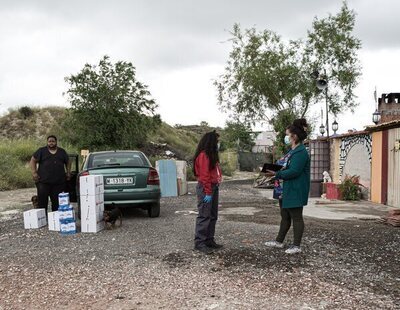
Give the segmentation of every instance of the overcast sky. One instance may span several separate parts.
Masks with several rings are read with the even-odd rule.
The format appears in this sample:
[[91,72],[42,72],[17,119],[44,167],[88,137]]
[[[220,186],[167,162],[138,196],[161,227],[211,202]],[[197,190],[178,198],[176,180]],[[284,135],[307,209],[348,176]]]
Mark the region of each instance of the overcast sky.
[[[243,28],[271,29],[286,38],[294,39],[305,37],[314,17],[326,17],[328,13],[337,14],[343,1],[325,0],[222,0],[190,0],[72,1],[49,0],[45,1],[0,0],[0,113],[4,114],[8,108],[26,105],[36,106],[57,105],[69,106],[62,93],[68,89],[63,77],[79,72],[85,63],[96,64],[104,54],[110,55],[112,61],[123,60],[132,62],[136,66],[138,79],[146,84],[159,105],[159,112],[163,120],[170,124],[197,124],[201,121],[206,121],[215,126],[223,126],[228,117],[219,111],[213,81],[223,72],[231,46],[227,39],[234,23],[240,23]],[[360,104],[354,115],[348,112],[338,117],[339,133],[351,128],[361,129],[371,123],[371,116],[375,108],[373,93],[376,84],[379,93],[400,92],[399,78],[400,60],[400,28],[398,24],[399,0],[354,0],[348,2],[350,8],[357,12],[355,33],[362,41],[363,46],[359,55],[362,63],[363,75],[356,93]],[[314,109],[321,110],[322,105]]]

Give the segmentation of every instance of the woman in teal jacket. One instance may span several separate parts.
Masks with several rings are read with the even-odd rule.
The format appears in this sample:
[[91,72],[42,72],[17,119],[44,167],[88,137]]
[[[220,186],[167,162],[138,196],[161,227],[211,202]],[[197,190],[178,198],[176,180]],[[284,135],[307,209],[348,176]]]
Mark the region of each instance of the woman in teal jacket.
[[[291,254],[302,252],[300,246],[304,229],[303,212],[303,207],[308,204],[308,200],[310,185],[310,157],[303,143],[304,139],[308,136],[304,129],[308,127],[305,119],[295,121],[288,129],[289,134],[284,139],[290,141],[292,152],[287,164],[286,168],[280,171],[276,172],[276,179],[280,179],[284,181],[281,208],[281,220],[279,233],[275,241],[266,242],[266,246],[283,248],[283,242],[290,227],[293,221],[294,239],[293,245],[284,252]],[[272,170],[270,174],[275,174]]]

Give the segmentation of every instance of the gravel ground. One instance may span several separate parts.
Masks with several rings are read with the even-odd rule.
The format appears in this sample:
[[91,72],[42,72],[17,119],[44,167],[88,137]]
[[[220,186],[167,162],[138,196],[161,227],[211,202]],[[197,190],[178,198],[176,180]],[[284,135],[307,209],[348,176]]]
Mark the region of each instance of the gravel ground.
[[[70,236],[62,236],[45,228],[37,230],[23,230],[22,214],[11,213],[0,219],[0,309],[285,309],[400,309],[400,229],[368,221],[357,220],[335,221],[306,218],[306,227],[303,243],[303,253],[295,256],[287,256],[283,250],[272,250],[265,247],[263,242],[274,238],[278,230],[279,210],[272,201],[267,200],[261,195],[260,190],[252,189],[248,182],[225,182],[221,187],[221,213],[217,228],[217,241],[225,245],[224,249],[208,257],[192,250],[195,215],[195,196],[190,195],[162,200],[162,213],[160,218],[150,219],[143,210],[124,211],[123,227],[94,234],[78,234]],[[194,185],[190,184],[190,192],[194,193]],[[292,238],[292,230],[288,235],[288,243]]]

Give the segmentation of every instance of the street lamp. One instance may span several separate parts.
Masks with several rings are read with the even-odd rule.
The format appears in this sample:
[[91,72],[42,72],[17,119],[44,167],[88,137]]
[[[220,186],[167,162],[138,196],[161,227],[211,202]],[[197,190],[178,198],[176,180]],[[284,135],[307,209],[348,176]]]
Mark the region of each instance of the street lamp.
[[379,110],[377,108],[376,111],[373,113],[372,118],[372,119],[376,126],[380,121],[381,117],[381,112],[377,111]]
[[320,125],[319,130],[322,136],[324,136],[325,131],[325,127],[322,123],[321,126]]
[[336,118],[332,124],[332,128],[334,132],[334,134],[335,136],[338,129],[338,124],[336,120]]
[[[329,118],[328,113],[329,115],[328,98],[328,82],[325,68],[324,70],[324,74],[322,75],[317,71],[312,72],[312,77],[314,77],[316,81],[316,86],[319,90],[324,91],[325,91],[325,95],[326,113],[326,120],[325,124],[326,128],[327,136],[329,139]],[[321,126],[320,128],[320,133],[321,131]],[[325,133],[325,128],[324,131]]]

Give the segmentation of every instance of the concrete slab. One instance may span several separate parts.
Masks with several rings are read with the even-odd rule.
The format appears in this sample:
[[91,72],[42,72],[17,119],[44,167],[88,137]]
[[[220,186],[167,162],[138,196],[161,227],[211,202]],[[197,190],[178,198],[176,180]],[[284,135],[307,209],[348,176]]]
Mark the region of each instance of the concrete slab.
[[[378,219],[387,214],[388,210],[395,209],[385,205],[377,204],[367,201],[358,201],[352,202],[336,200],[326,200],[319,198],[309,198],[309,203],[304,209],[304,216],[322,219],[337,220],[359,219],[368,220],[373,220]],[[259,189],[260,195],[268,199],[272,199],[272,190],[266,189]]]

